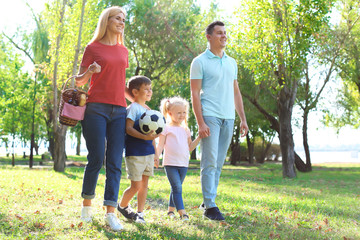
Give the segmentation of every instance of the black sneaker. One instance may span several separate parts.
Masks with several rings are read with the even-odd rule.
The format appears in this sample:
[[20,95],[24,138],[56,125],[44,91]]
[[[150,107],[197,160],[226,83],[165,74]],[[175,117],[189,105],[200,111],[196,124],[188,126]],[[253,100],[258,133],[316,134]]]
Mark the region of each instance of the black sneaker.
[[205,210],[204,215],[206,217],[211,220],[222,221],[226,220],[225,219],[218,208],[219,207],[212,207],[214,208],[209,208]]
[[126,218],[133,221],[136,221],[137,217],[137,215],[130,206],[124,207],[126,208],[121,208],[119,203],[117,206],[118,211]]

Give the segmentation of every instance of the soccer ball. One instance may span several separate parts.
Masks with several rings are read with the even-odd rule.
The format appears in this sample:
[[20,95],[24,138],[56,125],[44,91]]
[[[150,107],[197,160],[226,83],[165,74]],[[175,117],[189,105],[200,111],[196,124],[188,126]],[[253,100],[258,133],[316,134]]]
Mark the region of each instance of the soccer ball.
[[155,134],[159,134],[164,130],[166,122],[164,117],[163,116],[159,111],[153,110],[148,110],[144,113],[143,113],[139,120],[140,129],[144,134],[148,134],[150,131],[154,131]]

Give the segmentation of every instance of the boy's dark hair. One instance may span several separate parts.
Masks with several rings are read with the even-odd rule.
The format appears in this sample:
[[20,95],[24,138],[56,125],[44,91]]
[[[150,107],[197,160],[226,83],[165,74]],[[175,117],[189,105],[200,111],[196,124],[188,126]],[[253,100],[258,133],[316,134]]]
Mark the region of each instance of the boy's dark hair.
[[132,90],[135,89],[140,90],[140,87],[144,84],[146,85],[150,85],[151,84],[151,80],[149,78],[145,76],[138,75],[130,78],[128,82],[128,88],[130,93],[132,94]]
[[214,29],[214,27],[218,25],[219,26],[224,26],[226,25],[222,22],[220,21],[215,21],[211,23],[207,26],[206,30],[206,34],[209,35],[211,35],[213,33]]

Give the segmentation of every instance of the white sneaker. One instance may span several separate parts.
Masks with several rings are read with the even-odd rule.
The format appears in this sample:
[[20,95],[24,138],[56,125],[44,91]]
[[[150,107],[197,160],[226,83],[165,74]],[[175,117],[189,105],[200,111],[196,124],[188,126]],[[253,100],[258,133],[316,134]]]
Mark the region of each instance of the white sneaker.
[[110,228],[114,231],[119,231],[123,229],[123,227],[120,222],[115,213],[106,213],[105,216],[105,220],[106,224],[110,226]]
[[144,219],[144,213],[142,212],[137,212],[136,218],[135,222],[138,223],[146,223],[146,221]]
[[90,206],[82,206],[81,213],[81,217],[82,221],[89,223],[93,222],[92,221],[92,207]]

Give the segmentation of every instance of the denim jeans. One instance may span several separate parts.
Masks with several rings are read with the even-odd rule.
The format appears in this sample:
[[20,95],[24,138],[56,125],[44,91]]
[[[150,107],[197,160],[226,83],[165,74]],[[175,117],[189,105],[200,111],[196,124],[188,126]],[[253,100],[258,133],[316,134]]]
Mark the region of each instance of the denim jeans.
[[182,195],[182,184],[185,178],[188,168],[186,167],[168,166],[164,166],[166,174],[171,186],[171,191],[169,199],[169,206],[172,207],[176,207],[177,210],[180,210],[184,209],[184,205]]
[[201,151],[200,174],[203,197],[204,205],[208,208],[216,207],[215,200],[217,193],[217,189],[222,168],[225,161],[226,156],[233,134],[234,120],[230,119],[221,119],[216,117],[212,117],[204,116],[204,120],[207,125],[210,129],[210,136],[202,139],[200,145]]
[[122,160],[124,147],[125,135],[126,107],[100,103],[88,103],[87,106],[84,119],[81,123],[83,128],[83,135],[85,139],[88,152],[87,158],[88,162],[85,169],[81,196],[85,199],[93,199],[95,196],[95,190],[98,178],[98,176],[103,164],[104,158],[106,158],[106,163],[105,167],[106,171],[106,176],[104,198],[104,205],[116,207],[117,205],[121,173]]

